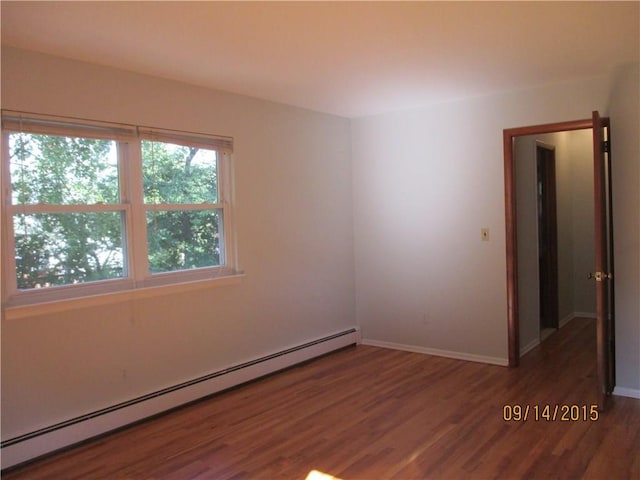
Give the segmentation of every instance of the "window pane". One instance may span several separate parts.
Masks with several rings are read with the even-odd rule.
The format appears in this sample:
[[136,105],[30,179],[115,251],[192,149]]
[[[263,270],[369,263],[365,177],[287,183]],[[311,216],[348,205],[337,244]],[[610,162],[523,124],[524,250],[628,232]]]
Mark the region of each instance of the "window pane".
[[10,133],[9,138],[12,204],[74,204],[117,203],[119,198],[117,146],[115,141],[22,133]]
[[194,211],[163,211],[147,212],[148,249],[149,255],[149,268],[151,273],[157,273],[220,265],[220,228],[221,214],[218,210]]
[[19,289],[29,289],[72,284],[122,277],[126,275],[123,254],[123,245],[124,225],[122,212],[99,212],[97,213],[33,214],[18,214],[14,216],[14,227],[17,283]]
[[182,146],[168,143],[153,141],[142,141],[143,174],[144,184],[144,197],[145,203],[200,203],[205,202],[218,203],[217,151],[213,150]]

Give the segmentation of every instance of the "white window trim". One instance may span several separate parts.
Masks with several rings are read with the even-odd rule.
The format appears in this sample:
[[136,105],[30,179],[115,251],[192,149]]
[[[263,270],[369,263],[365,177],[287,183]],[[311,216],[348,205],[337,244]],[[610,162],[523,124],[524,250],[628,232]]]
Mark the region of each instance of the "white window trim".
[[[238,283],[244,275],[238,268],[233,215],[233,138],[100,122],[64,117],[58,117],[2,110],[2,168],[1,172],[2,202],[2,308],[7,318],[21,318],[27,316],[105,304]],[[127,263],[127,277],[69,285],[62,285],[40,289],[18,290],[15,275],[15,251],[13,225],[13,215],[17,213],[119,211],[124,213],[126,221],[125,256]],[[120,203],[89,205],[12,205],[8,134],[17,131],[46,134],[73,135],[111,139],[128,144],[126,149],[119,149]],[[144,203],[142,181],[141,139],[151,139],[201,148],[215,149],[218,153],[218,202],[197,204],[165,204],[153,205]],[[154,210],[218,210],[222,218],[219,226],[222,238],[220,249],[221,265],[194,269],[152,274],[148,272],[146,228],[146,212]]]
[[142,288],[136,288],[93,295],[82,296],[61,300],[48,301],[25,305],[4,307],[3,311],[5,319],[10,320],[31,317],[41,315],[48,315],[76,309],[98,307],[130,301],[145,299],[161,296],[174,295],[194,291],[240,284],[247,274],[240,272],[209,279],[186,282],[174,283],[167,285]]

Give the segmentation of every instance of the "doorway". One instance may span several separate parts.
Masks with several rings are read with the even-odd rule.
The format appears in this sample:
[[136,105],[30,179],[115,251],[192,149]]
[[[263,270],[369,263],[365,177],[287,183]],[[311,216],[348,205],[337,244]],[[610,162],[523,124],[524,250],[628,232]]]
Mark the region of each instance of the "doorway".
[[542,144],[538,142],[536,146],[536,188],[538,236],[539,316],[540,340],[543,340],[559,327],[558,254],[557,223],[556,166],[555,147]]
[[513,140],[517,220],[517,281],[520,357],[535,348],[561,327],[576,318],[591,318],[595,316],[595,303],[593,283],[586,276],[594,261],[594,207],[593,188],[592,129],[579,130],[517,136]]
[[578,130],[592,129],[592,146],[594,187],[592,191],[594,200],[594,225],[595,260],[594,265],[582,265],[583,268],[590,270],[595,266],[596,271],[589,274],[589,278],[595,281],[596,313],[597,383],[599,408],[604,409],[606,397],[610,394],[615,383],[615,375],[613,365],[614,340],[613,335],[613,311],[609,299],[613,299],[613,263],[608,261],[607,249],[611,251],[613,243],[613,233],[611,227],[611,207],[610,172],[611,168],[609,130],[609,121],[594,111],[591,118],[581,120],[507,129],[503,131],[505,190],[506,250],[507,282],[508,351],[510,367],[517,367],[519,363],[520,351],[518,276],[519,262],[517,238],[519,234],[517,226],[518,218],[516,206],[515,149],[515,139],[521,136]]

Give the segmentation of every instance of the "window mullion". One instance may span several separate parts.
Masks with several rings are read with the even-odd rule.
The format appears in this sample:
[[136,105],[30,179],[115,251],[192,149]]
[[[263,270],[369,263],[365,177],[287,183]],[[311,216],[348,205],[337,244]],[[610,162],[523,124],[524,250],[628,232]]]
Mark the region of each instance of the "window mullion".
[[234,176],[233,153],[220,153],[218,159],[218,178],[219,200],[223,205],[222,214],[223,218],[222,227],[222,238],[221,245],[223,246],[222,259],[223,264],[237,269],[237,262],[234,237],[235,227],[233,223],[233,217],[231,213],[231,206],[234,202],[234,192],[233,188],[234,182]]
[[198,211],[221,210],[224,208],[224,204],[220,203],[200,203],[196,204],[186,203],[166,203],[148,204],[145,204],[145,211]]
[[140,141],[128,143],[126,159],[127,173],[125,175],[128,180],[126,189],[127,201],[130,206],[130,215],[127,226],[127,238],[129,242],[128,256],[131,270],[130,274],[137,284],[141,284],[148,275],[148,256],[146,222],[146,212],[144,206],[143,177],[141,145]]
[[0,238],[1,252],[3,259],[1,263],[1,269],[2,296],[3,302],[17,291],[15,248],[14,230],[13,223],[13,214],[9,207],[12,201],[10,166],[9,132],[2,132],[2,169],[0,175],[1,179],[0,186],[2,190],[2,217],[0,220],[3,226]]
[[217,160],[217,164],[216,168],[217,172],[217,200],[222,204],[222,208],[220,210],[221,219],[219,219],[220,251],[220,265],[228,265],[228,257],[229,251],[227,243],[227,236],[230,229],[228,228],[228,216],[225,211],[224,207],[228,204],[227,193],[227,166],[228,154],[220,152],[217,152],[216,156]]
[[81,204],[51,204],[39,203],[41,204],[17,205],[12,205],[6,208],[13,214],[63,213],[85,213],[108,212],[113,212],[122,211],[126,209],[124,205],[120,204],[106,204],[102,203],[98,204],[89,204],[85,205]]

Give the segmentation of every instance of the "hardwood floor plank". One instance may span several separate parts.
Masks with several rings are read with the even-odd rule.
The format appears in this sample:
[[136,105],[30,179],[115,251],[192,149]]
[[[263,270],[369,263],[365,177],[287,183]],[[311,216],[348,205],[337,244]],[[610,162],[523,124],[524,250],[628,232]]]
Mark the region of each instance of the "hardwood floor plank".
[[[595,405],[595,321],[577,318],[524,357],[519,368],[513,369],[366,346],[349,348],[212,397],[186,407],[3,474],[6,480],[57,478],[73,479],[304,479],[312,469],[343,479],[558,478],[640,478],[640,400],[613,396],[609,410],[600,414],[599,421],[568,421],[536,419],[532,409],[558,405]],[[512,414],[515,407],[530,409],[527,421],[504,421],[505,405]]]

